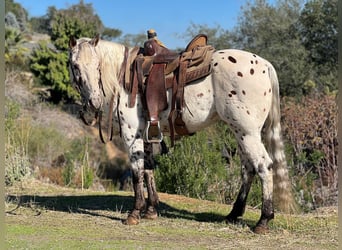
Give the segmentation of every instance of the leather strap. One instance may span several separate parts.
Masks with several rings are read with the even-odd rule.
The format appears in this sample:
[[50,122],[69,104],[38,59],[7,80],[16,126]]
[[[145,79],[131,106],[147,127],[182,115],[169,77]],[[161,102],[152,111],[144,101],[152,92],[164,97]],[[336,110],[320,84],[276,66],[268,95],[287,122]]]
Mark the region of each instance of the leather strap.
[[[100,110],[98,118],[99,124],[99,132],[101,141],[105,144],[109,141],[111,141],[113,137],[113,129],[114,131],[113,124],[113,112],[115,95],[113,94],[110,101],[109,107],[108,122],[107,138],[105,141],[102,131],[102,127],[101,123],[102,119],[102,113]],[[124,78],[126,67],[129,49],[125,46],[124,58],[120,69],[119,76],[119,83],[122,87],[124,84]],[[119,103],[117,101],[117,109]]]

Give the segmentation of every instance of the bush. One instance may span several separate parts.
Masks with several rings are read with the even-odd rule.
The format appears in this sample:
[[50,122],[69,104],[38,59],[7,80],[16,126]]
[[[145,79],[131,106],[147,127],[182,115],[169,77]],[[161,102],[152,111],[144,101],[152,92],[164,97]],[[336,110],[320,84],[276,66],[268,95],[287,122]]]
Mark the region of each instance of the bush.
[[215,150],[215,143],[208,143],[208,138],[204,131],[199,133],[191,137],[186,137],[182,138],[181,143],[176,143],[170,154],[156,157],[157,164],[156,175],[156,182],[159,190],[163,192],[180,194],[196,198],[223,201],[225,200],[226,185],[227,177],[227,169],[223,159],[221,153]]
[[337,155],[338,151],[337,138],[337,109],[334,95],[314,95],[302,97],[299,101],[288,97],[282,100],[283,129],[285,137],[288,143],[287,148],[289,164],[293,166],[293,175],[297,190],[301,197],[306,199],[301,201],[305,207],[307,205],[311,207],[327,205],[331,197],[316,192],[326,186],[333,194],[337,189]]

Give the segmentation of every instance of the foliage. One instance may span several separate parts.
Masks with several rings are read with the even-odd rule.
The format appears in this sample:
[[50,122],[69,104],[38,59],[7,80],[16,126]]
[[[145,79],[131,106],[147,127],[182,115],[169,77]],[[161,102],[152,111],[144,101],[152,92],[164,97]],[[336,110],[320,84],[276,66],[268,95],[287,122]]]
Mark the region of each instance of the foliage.
[[157,156],[156,182],[159,190],[164,192],[173,193],[204,199],[215,200],[224,203],[230,203],[234,201],[239,190],[240,184],[240,165],[237,150],[237,145],[234,136],[230,131],[227,125],[221,122],[212,126],[205,131],[202,131],[190,137],[183,137],[180,142],[177,142],[171,153],[166,155]]
[[68,43],[70,36],[78,37],[92,37],[99,33],[105,32],[105,35],[108,40],[112,36],[120,34],[120,30],[105,28],[97,14],[95,14],[92,4],[85,4],[82,0],[77,4],[73,5],[67,9],[57,10],[53,7],[50,7],[47,15],[36,21],[37,22],[36,27],[38,28],[44,24],[49,23],[49,27],[48,31],[54,46],[58,50],[53,50],[45,43],[40,43],[40,47],[34,51],[31,60],[31,69],[39,79],[41,84],[51,86],[51,99],[54,103],[65,102],[71,102],[77,100],[79,97],[78,93],[73,89],[70,83],[70,78],[68,68],[68,56],[67,52],[68,48]]
[[171,154],[157,157],[158,166],[156,170],[156,182],[159,190],[163,192],[180,194],[201,199],[224,200],[225,184],[227,175],[227,171],[220,153],[213,150],[214,145],[209,145],[207,136],[203,131],[194,136],[182,138],[182,143],[176,144]]
[[59,53],[51,49],[45,41],[44,41],[39,44],[39,48],[35,49],[32,54],[31,59],[30,66],[31,70],[39,80],[40,80],[41,84],[47,85],[51,87],[51,98],[54,103],[57,103],[63,100],[67,102],[70,101],[79,99],[79,94],[71,87],[68,67],[67,69],[68,56],[66,52]]
[[[284,133],[291,146],[291,154],[288,155],[292,157],[288,160],[292,161],[294,175],[299,188],[304,185],[308,187],[306,191],[311,192],[318,188],[328,187],[332,191],[337,190],[337,155],[338,151],[337,138],[337,109],[335,100],[335,96],[329,95],[316,95],[303,97],[298,101],[291,98],[286,98],[282,101],[283,127]],[[321,197],[323,205],[329,197]],[[302,178],[309,182],[303,184]],[[313,178],[315,181],[311,181]]]
[[10,70],[19,69],[25,69],[27,65],[28,61],[28,57],[27,54],[28,50],[24,47],[23,46],[23,42],[24,44],[25,40],[20,30],[13,28],[9,27],[5,27],[5,62],[6,68]]
[[13,13],[15,17],[16,21],[19,25],[20,31],[24,31],[27,30],[28,13],[27,12],[21,5],[22,4],[17,3],[12,0],[5,0],[5,3],[6,17],[8,17],[7,14],[9,13]]
[[226,49],[231,47],[230,36],[230,32],[224,30],[221,26],[217,25],[216,27],[211,28],[204,24],[205,25],[200,25],[193,23],[191,23],[189,27],[188,27],[185,35],[184,36],[188,41],[189,43],[196,35],[201,34],[206,34],[208,38],[208,44],[212,45],[213,46],[217,49]]
[[256,53],[270,61],[274,65],[277,70],[280,83],[280,91],[282,95],[299,96],[303,94],[302,85],[308,78],[308,67],[310,67],[306,61],[307,52],[301,42],[299,34],[297,33],[295,25],[300,15],[300,0],[290,0],[278,1],[278,6],[273,6],[264,0],[256,0],[253,5],[249,2],[243,8],[243,14],[240,16],[238,25],[234,33],[234,47],[241,48]]
[[338,18],[337,9],[337,0],[313,0],[307,2],[302,10],[301,15],[298,21],[298,28],[302,38],[302,42],[308,53],[308,60],[314,64],[314,72],[312,77],[318,84],[319,89],[322,90],[327,87],[328,91],[337,90],[337,83],[338,47],[337,16]]
[[[12,101],[8,100],[5,103],[5,131],[6,135],[5,152],[5,185],[13,185],[15,181],[20,181],[31,174],[31,167],[27,151],[28,145],[27,140],[28,134],[21,133],[25,131],[22,130],[18,131],[16,127],[16,120],[19,116],[20,112],[20,108],[18,104]],[[22,135],[21,140],[17,140],[18,133]],[[23,139],[25,134],[25,140]]]

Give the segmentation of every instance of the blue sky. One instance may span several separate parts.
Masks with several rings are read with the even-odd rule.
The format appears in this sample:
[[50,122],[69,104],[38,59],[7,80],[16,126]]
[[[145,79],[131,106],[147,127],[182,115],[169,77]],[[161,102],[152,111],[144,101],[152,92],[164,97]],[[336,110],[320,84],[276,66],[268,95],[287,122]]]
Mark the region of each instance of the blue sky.
[[[175,34],[182,35],[186,30],[192,23],[200,25],[206,25],[210,27],[215,27],[218,25],[224,29],[231,29],[235,26],[237,19],[241,12],[241,6],[245,5],[248,0],[214,0],[210,1],[176,0],[171,1],[155,0],[144,1],[130,0],[126,1],[122,0],[84,0],[85,3],[92,3],[93,7],[103,23],[106,27],[115,28],[122,30],[123,34],[138,34],[145,33],[148,29],[152,28],[156,30],[159,38],[164,44],[170,48],[185,47],[188,41],[179,37]],[[14,0],[23,6],[29,13],[30,17],[45,15],[49,6],[54,6],[58,9],[63,9],[75,4],[79,3],[79,0],[43,0],[39,1],[25,0]]]

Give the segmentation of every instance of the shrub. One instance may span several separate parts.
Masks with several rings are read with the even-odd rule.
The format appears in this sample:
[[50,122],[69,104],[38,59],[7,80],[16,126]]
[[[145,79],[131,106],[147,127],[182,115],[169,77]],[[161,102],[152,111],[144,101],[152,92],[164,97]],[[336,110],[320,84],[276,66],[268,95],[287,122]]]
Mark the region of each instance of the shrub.
[[[288,144],[287,148],[289,164],[293,166],[293,172],[297,190],[303,198],[310,199],[301,202],[316,206],[325,205],[329,198],[323,194],[317,194],[316,190],[326,187],[334,193],[337,188],[337,154],[338,150],[337,139],[337,109],[334,95],[313,95],[302,97],[299,101],[288,97],[282,100],[282,116],[284,134]],[[316,203],[314,193],[320,196],[320,204]]]
[[217,200],[224,201],[225,197],[227,176],[227,169],[221,154],[215,150],[215,144],[208,143],[208,138],[205,132],[198,132],[195,136],[182,138],[181,143],[176,143],[170,154],[156,157],[157,164],[156,175],[156,182],[159,190],[163,192],[174,193],[202,199]]

